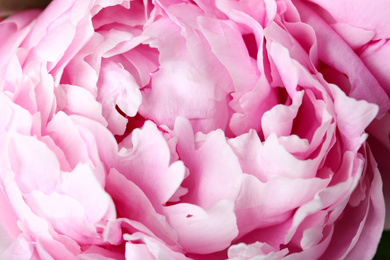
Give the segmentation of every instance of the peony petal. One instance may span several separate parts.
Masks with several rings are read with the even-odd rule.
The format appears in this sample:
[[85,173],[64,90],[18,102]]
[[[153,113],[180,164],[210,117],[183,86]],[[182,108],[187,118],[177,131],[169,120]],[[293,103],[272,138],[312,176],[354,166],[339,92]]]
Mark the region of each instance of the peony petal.
[[[8,249],[16,240],[20,234],[20,230],[17,225],[17,221],[18,219],[13,209],[4,193],[2,187],[0,190],[0,210],[2,213],[1,217],[0,230],[0,252],[5,252],[7,250],[13,250]],[[19,238],[17,243],[21,243],[20,239],[23,238]],[[0,257],[4,257],[0,253]]]
[[263,132],[265,138],[268,138],[271,133],[275,133],[278,137],[283,136],[289,136],[291,133],[294,118],[297,116],[298,110],[302,103],[303,94],[302,90],[301,92],[296,92],[293,98],[292,97],[293,102],[290,106],[286,106],[281,104],[275,106],[268,111],[264,113],[261,119]]
[[234,205],[232,201],[222,200],[209,209],[205,210],[195,205],[183,203],[167,207],[164,210],[168,220],[178,233],[179,237],[179,242],[186,252],[205,254],[215,252],[223,249],[229,246],[233,239],[237,236],[238,232],[235,215],[233,212]]
[[0,252],[0,257],[3,259],[13,259],[18,260],[29,259],[33,259],[34,248],[32,244],[22,235],[21,235],[15,240],[14,240],[12,244],[7,248],[3,250],[3,247]]
[[[124,239],[130,242],[134,242],[138,244],[133,244],[132,248],[135,245],[141,246],[137,249],[145,252],[142,252],[153,257],[152,259],[162,260],[163,259],[187,260],[191,258],[187,258],[181,251],[181,249],[176,249],[177,251],[172,250],[172,249],[160,241],[152,237],[146,235],[142,233],[134,233],[130,235],[128,234],[124,234]],[[132,251],[128,253],[132,256]],[[140,242],[145,244],[139,244]],[[145,245],[147,247],[142,247]],[[128,259],[133,259],[132,257]]]
[[87,117],[100,123],[103,125],[107,124],[105,120],[102,115],[102,106],[95,99],[91,93],[84,89],[76,86],[70,85],[60,85],[60,89],[65,97],[66,106],[61,109],[69,115],[75,114]]
[[132,182],[128,180],[116,170],[112,169],[107,178],[106,189],[110,194],[116,203],[117,209],[120,215],[129,219],[140,222],[157,236],[168,244],[173,244],[177,239],[177,234],[169,224],[164,216],[157,213],[150,201],[143,191]]
[[33,118],[29,112],[11,101],[8,97],[1,93],[0,96],[0,117],[1,121],[0,128],[0,135],[1,137],[8,132],[16,132],[25,135],[30,136],[33,123]]
[[[301,178],[306,179],[310,178],[315,177],[316,172],[319,164],[318,160],[314,160],[310,159],[306,160],[302,160],[297,158],[293,155],[288,152],[279,142],[275,134],[271,134],[267,140],[263,144],[263,148],[261,151],[260,156],[262,164],[260,166],[260,170],[262,171],[262,175],[271,177],[269,176],[277,175],[295,179],[296,178]],[[279,163],[283,160],[283,164]]]
[[249,56],[241,34],[234,23],[227,22],[223,22],[220,20],[203,17],[199,17],[197,21],[200,26],[203,33],[210,44],[213,52],[226,68],[227,68],[235,86],[236,91],[240,92],[252,89],[256,85],[258,77],[259,77],[257,69],[251,61]]
[[356,50],[369,42],[374,38],[375,34],[375,32],[371,30],[368,30],[356,27],[350,25],[345,23],[338,22],[336,23],[331,25],[334,30],[343,37],[343,38],[348,44],[352,49]]
[[126,245],[126,252],[125,254],[126,260],[137,259],[153,260],[156,259],[149,251],[147,246],[143,244],[134,244],[130,242],[127,242]]
[[[302,20],[312,26],[316,33],[319,52],[319,58],[328,65],[344,73],[349,77],[351,84],[351,91],[348,96],[361,100],[366,100],[379,106],[379,116],[384,114],[390,108],[390,102],[388,97],[379,84],[377,80],[368,69],[361,60],[337,33],[317,15],[314,11],[304,4],[297,2],[298,9],[302,15]],[[338,58],[340,57],[345,57],[342,59]],[[365,87],[370,85],[370,88]]]
[[[107,120],[114,113],[120,114],[116,109],[117,105],[127,116],[135,116],[141,103],[142,97],[138,85],[132,75],[128,72],[119,64],[112,62],[105,63],[102,64],[101,75],[98,82],[99,90],[97,100],[103,105],[103,114]],[[109,124],[108,128],[115,134],[120,135],[125,131],[127,120],[122,121],[121,126],[115,123],[121,121],[114,121],[108,120]]]
[[104,190],[96,178],[91,168],[85,164],[78,164],[71,173],[65,175],[62,182],[60,190],[62,194],[65,194],[79,201],[82,205],[87,219],[89,223],[98,223],[103,220],[105,221],[116,218],[115,206],[110,196]]
[[239,161],[243,172],[254,176],[262,182],[266,182],[269,176],[263,172],[262,172],[260,167],[261,163],[260,157],[261,155],[262,144],[260,139],[257,134],[254,130],[250,130],[249,133],[241,135],[233,139],[229,139],[228,142]]
[[15,134],[10,140],[9,149],[9,153],[12,170],[14,171],[16,180],[22,192],[27,193],[37,190],[46,193],[50,193],[57,187],[61,180],[61,176],[59,163],[54,153],[44,144],[35,138],[36,137],[24,136]]
[[228,250],[228,255],[229,259],[236,260],[246,260],[257,259],[263,257],[268,260],[274,260],[283,258],[288,252],[287,248],[280,250],[274,248],[268,244],[259,242],[254,243],[249,245],[242,243],[236,245],[232,245]]
[[[178,33],[181,28],[167,19],[161,19],[144,31],[145,35],[150,37],[151,47],[157,47],[160,53],[160,60],[161,68],[152,76],[151,87],[143,90],[143,102],[140,108],[140,112],[143,116],[151,119],[160,124],[173,128],[176,117],[181,116],[188,118],[192,122],[197,131],[201,131],[206,133],[219,128],[224,129],[226,128],[228,117],[228,99],[227,92],[233,90],[233,84],[227,70],[222,65],[211,51],[211,49],[203,35],[200,43],[192,44],[199,41],[197,33],[191,28],[183,24],[182,27],[186,31],[185,38]],[[177,10],[177,15],[183,16],[184,13]]]
[[378,108],[376,105],[369,103],[364,100],[358,101],[354,99],[347,97],[340,89],[333,85],[329,85],[335,100],[335,105],[336,121],[341,134],[343,136],[346,143],[346,149],[351,151],[356,152],[364,141],[366,137],[363,133],[365,129],[378,113]]
[[[71,247],[71,243],[67,243],[67,247],[58,240],[57,235],[49,223],[42,218],[34,214],[31,210],[25,199],[17,186],[14,182],[7,179],[3,179],[4,183],[4,190],[8,198],[10,203],[13,207],[15,212],[19,219],[18,226],[25,235],[26,239],[28,239],[28,243],[31,243],[31,237],[35,238],[37,242],[37,249],[40,249],[44,251],[46,255],[50,255],[56,258],[64,257],[68,259],[74,259],[74,251],[78,251],[74,247],[71,249],[67,248]],[[35,191],[29,194],[37,193]],[[42,193],[38,192],[44,196]]]
[[297,210],[294,216],[293,222],[288,234],[285,239],[286,242],[289,242],[301,224],[308,217],[324,209],[333,210],[329,216],[328,223],[332,223],[339,217],[347,203],[350,195],[357,184],[359,180],[363,165],[362,164],[362,160],[356,158],[352,152],[346,152],[343,156],[342,164],[334,175],[338,177],[333,179],[329,186],[319,191],[314,198],[314,199],[303,205]]
[[238,194],[240,187],[242,170],[236,157],[231,149],[226,142],[223,132],[218,130],[211,133],[204,137],[204,141],[200,142],[201,146],[197,144],[196,136],[194,142],[194,138],[190,123],[185,118],[177,118],[174,131],[178,138],[178,143],[177,148],[179,156],[189,170],[190,174],[183,182],[183,186],[189,189],[188,193],[181,198],[184,201],[195,204],[207,209],[219,201],[224,199],[235,200]]
[[184,165],[179,161],[170,164],[170,151],[167,143],[153,122],[147,121],[143,126],[142,130],[138,129],[134,130],[130,136],[122,142],[132,141],[130,147],[121,150],[121,159],[114,167],[128,179],[141,188],[156,209],[167,202],[173,195],[179,187],[183,180],[185,172]]
[[66,114],[62,112],[58,112],[49,123],[46,128],[46,132],[61,149],[64,153],[71,167],[74,168],[79,163],[87,163],[89,160],[89,158],[87,146],[84,141],[80,135],[76,126]]
[[[360,53],[360,57],[365,64],[376,78],[381,85],[381,86],[386,92],[389,97],[390,95],[390,77],[387,72],[390,68],[388,62],[387,62],[390,56],[390,41],[384,40],[371,44],[370,44]],[[379,105],[385,105],[384,103]]]
[[15,52],[20,46],[22,42],[26,36],[31,30],[33,21],[41,12],[37,10],[29,10],[27,11],[20,12],[9,17],[5,20],[1,21],[0,28],[0,37],[2,40],[0,47],[0,75],[2,75],[4,69],[6,69],[9,61],[11,57],[15,54]]
[[365,198],[357,205],[348,205],[344,211],[343,215],[335,223],[335,230],[334,237],[324,258],[340,256],[346,259],[356,259],[357,256],[363,259],[373,259],[383,230],[384,220],[384,203],[382,191],[382,183],[379,172],[371,152],[367,149],[367,169],[360,182],[370,183],[370,189],[364,190]]
[[[374,179],[370,188],[372,191],[370,205],[365,222],[360,224],[363,225],[362,230],[357,242],[352,249],[348,254],[346,259],[354,259],[357,257],[363,257],[368,259],[374,257],[377,250],[377,247],[380,241],[380,234],[382,234],[383,228],[383,218],[384,214],[383,207],[382,195],[379,188],[375,189],[376,186],[381,187],[379,176],[376,172]],[[369,243],[367,246],[367,242]]]
[[46,195],[39,191],[34,191],[29,194],[25,194],[24,198],[36,214],[43,218],[47,219],[50,223],[58,232],[66,235],[80,243],[95,243],[100,241],[101,239],[93,224],[88,222],[82,204],[76,199],[54,192],[49,195]]
[[236,201],[235,208],[239,230],[244,234],[258,228],[262,228],[278,224],[287,219],[293,210],[312,200],[319,190],[325,188],[328,184],[330,180],[322,179],[298,179],[292,180],[282,177],[276,176],[272,177],[265,183],[263,183],[253,176],[244,174],[243,181],[239,196]]
[[[339,22],[345,23],[358,28],[375,31],[375,36],[374,40],[384,38],[390,38],[390,30],[386,25],[390,23],[390,12],[387,8],[388,1],[384,0],[379,0],[374,3],[362,0],[355,1],[351,0],[342,1],[342,2],[337,1],[315,0],[310,0],[310,1],[319,5],[329,12],[333,18]],[[378,10],[382,10],[379,13]]]
[[103,247],[92,245],[87,249],[82,252],[82,253],[77,255],[77,259],[84,260],[116,260],[120,259],[120,260],[124,259],[122,252],[116,252],[119,251],[114,248],[109,248],[107,249]]

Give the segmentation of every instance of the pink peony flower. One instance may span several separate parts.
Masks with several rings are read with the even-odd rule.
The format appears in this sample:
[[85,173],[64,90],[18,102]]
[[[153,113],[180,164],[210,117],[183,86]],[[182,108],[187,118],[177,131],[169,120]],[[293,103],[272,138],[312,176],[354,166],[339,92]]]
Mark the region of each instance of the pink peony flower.
[[54,0],[44,11],[30,10],[15,14],[0,22],[0,211],[0,259],[371,259],[375,253],[385,222],[385,207],[380,170],[385,177],[390,145],[389,141],[390,121],[390,83],[387,60],[390,54],[388,21],[390,15],[385,1],[341,1],[258,0],[246,1],[220,0],[211,1],[147,0]]

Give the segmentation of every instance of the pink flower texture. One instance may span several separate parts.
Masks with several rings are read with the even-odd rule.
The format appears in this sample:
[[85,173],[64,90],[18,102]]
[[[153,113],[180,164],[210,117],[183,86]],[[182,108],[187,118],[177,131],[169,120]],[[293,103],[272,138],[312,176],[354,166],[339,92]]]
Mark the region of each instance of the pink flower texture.
[[[389,157],[390,107],[390,11],[387,0],[240,0],[55,0],[44,10],[28,10],[11,15],[0,23],[0,259],[143,259],[253,259],[268,259],[371,259],[374,255],[384,227],[390,228],[390,219],[385,223],[385,199],[390,197]],[[382,176],[387,190],[383,195]]]

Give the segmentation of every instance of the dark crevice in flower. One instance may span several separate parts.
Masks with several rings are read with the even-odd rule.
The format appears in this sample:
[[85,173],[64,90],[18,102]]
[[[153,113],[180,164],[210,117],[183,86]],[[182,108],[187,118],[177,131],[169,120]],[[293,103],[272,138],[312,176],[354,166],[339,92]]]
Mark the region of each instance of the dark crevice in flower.
[[130,117],[125,114],[119,107],[120,106],[116,105],[116,110],[124,117],[128,119],[128,120],[125,131],[122,135],[117,135],[115,136],[117,143],[119,143],[123,141],[133,130],[137,128],[141,128],[146,120],[145,118],[138,113],[133,117]]
[[293,126],[291,134],[295,134],[301,138],[306,139],[311,142],[313,136],[315,131],[321,124],[321,123],[316,114],[317,109],[313,103],[313,101],[307,96],[306,92],[303,97],[302,103],[298,111],[297,115],[293,121]]
[[257,45],[256,39],[254,34],[252,33],[248,33],[250,34],[244,34],[242,37],[247,48],[249,54],[251,58],[257,59],[258,48]]
[[327,82],[332,83],[336,85],[347,95],[350,93],[351,89],[351,84],[348,76],[345,74],[332,67],[328,66],[328,65],[321,61],[319,63],[319,70],[322,74],[324,78]]
[[291,103],[291,98],[290,98],[288,93],[284,87],[277,87],[276,89],[276,93],[278,98],[279,104],[288,105],[292,104]]

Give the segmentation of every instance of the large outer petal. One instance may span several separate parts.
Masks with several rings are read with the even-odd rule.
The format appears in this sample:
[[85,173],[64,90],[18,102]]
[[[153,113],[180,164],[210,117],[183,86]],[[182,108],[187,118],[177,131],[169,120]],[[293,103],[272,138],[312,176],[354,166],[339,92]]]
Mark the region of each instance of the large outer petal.
[[[357,55],[337,33],[317,14],[309,7],[300,1],[296,1],[296,5],[301,14],[302,20],[312,26],[316,33],[320,59],[332,67],[344,73],[349,77],[351,84],[351,91],[348,96],[361,100],[366,100],[379,106],[379,116],[383,115],[388,110],[390,106],[389,98],[383,89],[379,84],[377,80]],[[382,18],[386,19],[390,16],[383,16]],[[348,4],[352,4],[352,1],[347,1]],[[340,57],[345,57],[342,59],[338,58]],[[370,85],[370,89],[366,87]]]
[[375,31],[375,35],[374,40],[386,38],[390,38],[390,28],[387,26],[390,22],[390,11],[388,7],[388,2],[385,0],[379,0],[374,2],[363,0],[354,1],[356,0],[346,0],[342,1],[332,0],[308,0],[311,2],[318,4],[331,14],[337,22],[340,22],[348,24],[358,28]]

